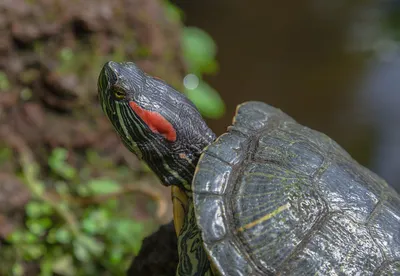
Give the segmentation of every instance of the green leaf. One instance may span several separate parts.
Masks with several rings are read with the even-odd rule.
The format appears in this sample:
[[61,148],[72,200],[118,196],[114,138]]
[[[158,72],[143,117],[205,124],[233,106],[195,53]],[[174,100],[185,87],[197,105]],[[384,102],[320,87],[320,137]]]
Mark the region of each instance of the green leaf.
[[128,250],[133,251],[135,255],[139,252],[144,234],[144,225],[135,221],[129,219],[122,218],[116,219],[110,224],[110,230],[108,231],[109,235],[108,237],[111,241],[112,244],[122,243]]
[[7,76],[4,72],[0,71],[0,91],[5,91],[9,89],[10,89],[10,83]]
[[76,241],[73,244],[74,254],[77,259],[82,262],[89,262],[91,258],[91,256],[87,248],[83,245]]
[[70,232],[65,228],[60,228],[56,230],[54,236],[55,240],[62,244],[66,244],[70,243],[72,237]]
[[85,231],[86,232],[92,234],[96,234],[98,231],[97,225],[95,220],[87,218],[88,219],[84,219],[82,223],[82,226]]
[[73,179],[76,175],[76,169],[68,165],[65,165],[65,167],[57,173],[59,173],[61,177],[62,176],[67,179]]
[[60,56],[60,61],[62,62],[66,62],[71,61],[74,56],[74,53],[72,49],[68,48],[65,48],[61,49],[61,50],[59,54]]
[[139,223],[130,219],[121,218],[119,219],[115,219],[113,223],[111,225],[116,236],[122,239],[123,240],[131,240],[131,237],[142,233],[144,229],[144,225],[141,223]]
[[65,178],[69,180],[75,177],[76,177],[77,173],[76,169],[68,164],[66,160],[67,160],[68,152],[66,149],[62,148],[55,148],[52,152],[48,160],[48,164],[49,166],[52,170],[54,172],[60,176]]
[[12,157],[12,151],[11,149],[7,147],[3,147],[2,143],[0,146],[0,164],[4,164],[5,163],[10,161]]
[[23,88],[20,93],[20,96],[22,100],[27,101],[31,99],[32,97],[32,90],[29,88]]
[[62,148],[54,148],[50,156],[49,157],[49,165],[52,167],[57,167],[63,164],[64,161],[66,160],[68,152],[66,149]]
[[34,234],[35,234],[39,236],[43,234],[47,229],[51,227],[52,223],[52,221],[47,217],[42,217],[44,218],[34,219],[28,219],[26,222],[26,224],[29,230]]
[[78,194],[79,195],[83,197],[91,195],[91,191],[90,190],[87,186],[80,185],[76,187],[76,191]]
[[24,273],[24,268],[22,264],[20,263],[15,263],[12,268],[12,275],[15,276],[22,276]]
[[53,210],[49,204],[43,202],[31,201],[25,206],[27,215],[31,218],[37,218],[41,216],[50,215],[51,215]]
[[9,242],[16,243],[21,243],[19,242],[23,241],[24,235],[25,234],[24,231],[20,230],[17,230],[13,232],[9,235],[7,239]]
[[93,194],[107,194],[115,192],[117,192],[121,189],[120,185],[116,182],[112,180],[106,179],[94,179],[92,180],[91,180],[87,183],[87,187],[91,190]]
[[38,202],[30,201],[26,206],[26,212],[29,217],[33,218],[40,217],[41,215],[41,208],[39,203]]
[[118,201],[115,199],[111,199],[109,200],[105,202],[104,202],[103,206],[108,210],[114,211],[118,206]]
[[114,264],[119,264],[121,261],[124,255],[124,247],[122,246],[114,246],[109,254],[110,262]]
[[87,260],[92,257],[91,256],[91,255],[96,256],[101,256],[103,253],[105,248],[103,243],[87,235],[80,235],[74,243],[74,250],[77,258],[81,260],[82,261]]
[[32,260],[36,260],[43,256],[46,250],[46,247],[42,244],[28,244],[30,245],[25,245],[23,246],[24,254],[24,259],[28,261]]
[[167,1],[164,2],[165,13],[168,19],[169,19],[174,22],[181,22],[182,16],[183,18],[183,13],[181,9],[179,9],[176,5],[172,4]]
[[88,215],[83,219],[82,224],[83,229],[88,233],[93,234],[103,233],[106,230],[109,223],[109,213],[104,209],[96,209],[91,211],[90,211]]
[[35,243],[38,241],[38,237],[34,234],[25,230],[16,230],[10,234],[6,239],[9,242],[14,244],[18,244]]
[[73,264],[73,260],[71,256],[72,255],[65,255],[61,256],[55,260],[54,261],[52,265],[53,266],[52,271],[57,274],[62,275],[71,276],[76,275],[76,270]]
[[202,30],[198,28],[192,27],[186,27],[183,31],[182,36],[182,40],[183,54],[185,58],[189,65],[189,72],[196,74],[200,74],[204,72],[213,72],[217,67],[215,60],[216,53],[217,49],[216,45],[211,37],[207,33]]
[[196,106],[202,114],[206,117],[215,119],[221,117],[225,112],[225,105],[223,101],[217,91],[210,86],[205,82],[199,79],[199,83],[197,87],[193,89],[185,89],[185,92],[188,97]]
[[51,258],[47,257],[49,258],[44,258],[40,263],[40,276],[52,276],[53,274],[53,258]]
[[39,239],[38,236],[30,232],[26,232],[23,237],[24,242],[29,243],[37,243]]
[[88,163],[94,165],[99,163],[102,159],[98,152],[94,151],[95,150],[88,149],[86,152],[86,156]]

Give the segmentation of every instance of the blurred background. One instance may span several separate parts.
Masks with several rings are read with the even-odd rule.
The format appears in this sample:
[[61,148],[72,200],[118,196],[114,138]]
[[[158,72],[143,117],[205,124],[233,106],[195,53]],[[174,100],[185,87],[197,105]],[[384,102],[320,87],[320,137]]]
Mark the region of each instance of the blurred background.
[[0,6],[0,275],[122,275],[140,249],[143,238],[171,219],[170,190],[161,186],[149,170],[123,147],[101,110],[97,98],[97,77],[104,62],[129,60],[137,62],[146,72],[161,77],[187,95],[198,107],[210,126],[219,136],[231,122],[236,105],[244,101],[259,100],[280,108],[300,123],[325,133],[342,145],[357,161],[383,177],[396,189],[400,190],[400,59],[399,52],[400,0],[327,1],[319,0],[285,1],[193,0],[75,0],[1,0]]

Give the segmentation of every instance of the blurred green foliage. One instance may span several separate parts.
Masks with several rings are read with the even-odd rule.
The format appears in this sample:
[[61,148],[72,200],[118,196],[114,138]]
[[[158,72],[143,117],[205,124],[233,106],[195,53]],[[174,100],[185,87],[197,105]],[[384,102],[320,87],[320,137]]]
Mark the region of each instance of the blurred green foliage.
[[189,66],[189,72],[198,75],[205,73],[212,73],[216,72],[218,68],[217,63],[215,59],[217,49],[215,43],[211,37],[207,33],[200,29],[195,27],[185,27],[182,36],[183,54]]
[[9,89],[10,87],[10,83],[7,76],[4,72],[0,71],[0,92],[3,91],[5,91]]
[[205,82],[200,80],[197,87],[192,89],[186,89],[185,93],[188,97],[190,99],[195,103],[198,109],[199,109],[203,116],[210,118],[218,118],[222,116],[225,112],[225,105],[220,96],[218,92]]
[[[188,66],[189,74],[196,76],[195,85],[185,82],[184,83],[185,88],[184,92],[188,97],[196,106],[204,117],[216,119],[224,115],[225,111],[225,104],[218,92],[203,80],[204,76],[214,74],[218,71],[218,64],[216,60],[217,46],[211,36],[201,29],[194,27],[183,27],[182,36],[182,47],[183,55]],[[166,1],[165,6],[166,13],[170,20],[175,21],[182,21],[183,17],[183,12],[177,7]]]
[[183,31],[182,41],[184,57],[188,64],[189,70],[190,73],[197,77],[196,84],[194,85],[187,85],[185,82],[185,93],[191,101],[193,101],[203,116],[210,118],[219,118],[225,113],[225,105],[218,92],[205,82],[202,78],[205,75],[214,73],[219,69],[216,60],[216,47],[215,43],[209,35],[200,29],[193,27],[185,27]]
[[[56,181],[54,185],[57,197],[52,196],[44,192],[45,183],[38,179],[38,172],[33,163],[24,163],[22,178],[30,189],[34,197],[25,207],[26,215],[24,227],[13,232],[6,240],[11,245],[6,247],[0,252],[0,259],[10,261],[0,266],[0,275],[24,275],[24,263],[34,262],[39,264],[41,271],[40,275],[100,275],[123,275],[132,260],[132,254],[137,254],[140,248],[142,240],[150,229],[148,223],[136,221],[122,212],[116,199],[108,199],[96,204],[78,204],[74,199],[110,194],[121,190],[121,185],[117,181],[104,178],[98,178],[84,179],[81,172],[67,163],[68,151],[57,147],[48,158],[50,173]],[[92,167],[93,160],[98,165],[102,162],[94,158],[95,153],[89,153],[86,169]],[[109,167],[110,163],[104,162],[103,167]],[[101,169],[101,165],[95,169]],[[104,274],[105,270],[110,274]]]

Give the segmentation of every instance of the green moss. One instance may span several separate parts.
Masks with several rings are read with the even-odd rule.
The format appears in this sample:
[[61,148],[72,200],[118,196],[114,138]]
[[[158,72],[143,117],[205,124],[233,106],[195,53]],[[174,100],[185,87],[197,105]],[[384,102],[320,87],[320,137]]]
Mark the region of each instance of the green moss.
[[178,23],[181,22],[184,16],[184,14],[182,10],[175,5],[171,3],[168,1],[164,1],[163,4],[164,10],[167,17],[170,21]]
[[31,99],[32,97],[32,90],[30,88],[26,87],[22,89],[20,93],[20,98],[25,101],[27,101]]
[[36,80],[40,77],[40,73],[39,70],[35,69],[27,69],[20,74],[19,79],[22,83],[27,85],[30,84]]
[[138,47],[136,51],[136,55],[140,58],[145,58],[150,56],[151,54],[151,53],[150,49],[144,46],[140,47]]
[[[117,166],[94,151],[88,151],[85,160],[80,168],[71,167],[67,158],[69,154],[67,150],[62,148],[57,148],[50,154],[48,162],[51,172],[45,180],[39,179],[39,171],[34,169],[37,165],[29,163],[22,163],[23,179],[32,193],[33,198],[25,207],[26,220],[24,226],[15,230],[7,239],[8,245],[2,248],[0,252],[0,274],[14,270],[24,276],[24,261],[39,263],[43,275],[51,275],[55,273],[63,275],[123,275],[132,260],[132,253],[137,253],[140,248],[142,239],[154,229],[155,225],[153,220],[145,221],[136,221],[131,216],[131,211],[136,204],[122,200],[109,199],[86,205],[77,204],[74,199],[82,199],[111,194],[118,192],[123,188],[122,181],[131,180],[135,178],[132,171],[124,167]],[[6,161],[11,157],[12,151],[6,147],[1,147],[0,152],[0,161]],[[58,197],[48,196],[49,191],[45,190],[49,182],[52,186],[51,193],[56,193]],[[80,170],[87,170],[83,174]],[[103,176],[99,176],[99,170]]]
[[10,82],[7,76],[4,72],[0,71],[0,92],[9,90],[11,86],[10,83]]
[[4,165],[3,164],[10,161],[12,157],[12,152],[11,148],[10,148],[5,145],[0,144],[0,165]]

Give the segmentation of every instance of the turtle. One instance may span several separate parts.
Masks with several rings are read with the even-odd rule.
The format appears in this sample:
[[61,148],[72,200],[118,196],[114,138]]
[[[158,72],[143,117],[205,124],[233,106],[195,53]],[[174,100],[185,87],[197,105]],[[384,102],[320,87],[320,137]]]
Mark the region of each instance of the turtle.
[[238,105],[232,124],[225,133],[217,137],[207,124],[194,104],[183,94],[162,80],[146,73],[133,62],[117,62],[109,61],[102,67],[98,80],[98,90],[101,107],[125,146],[145,162],[158,177],[163,185],[172,187],[172,192],[174,223],[178,241],[179,261],[175,275],[394,275],[400,275],[400,196],[380,177],[354,160],[343,148],[325,134],[301,125],[280,109],[259,101],[249,101]]

